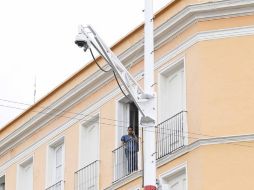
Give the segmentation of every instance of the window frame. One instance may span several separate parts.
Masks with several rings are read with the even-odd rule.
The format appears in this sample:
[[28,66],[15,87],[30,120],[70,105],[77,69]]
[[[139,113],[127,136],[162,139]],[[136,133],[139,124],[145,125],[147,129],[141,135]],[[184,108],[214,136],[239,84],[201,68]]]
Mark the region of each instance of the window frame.
[[182,70],[183,70],[183,92],[182,105],[184,112],[186,109],[186,73],[185,58],[182,58],[167,64],[162,68],[159,70],[158,75],[158,123],[163,122],[162,118],[160,116],[161,111],[162,113],[163,98],[164,100],[162,91],[164,92],[163,84],[165,79],[165,78],[172,77],[173,77],[174,73],[176,73]]
[[[57,184],[58,181],[60,181],[63,179],[58,180],[57,178],[59,177],[57,176],[58,174],[57,170],[60,168],[61,173],[63,169],[63,144],[58,145],[60,146],[55,147],[54,152],[55,150],[54,156],[55,154],[55,164],[54,162],[55,170],[55,177],[54,175]],[[60,155],[61,153],[60,162],[58,165],[58,151],[61,150]],[[61,178],[63,178],[62,173],[60,177]]]
[[[47,159],[46,166],[46,187],[44,188],[47,188],[55,184],[60,181],[64,181],[65,159],[65,137],[63,136],[56,139],[49,143],[49,144],[47,147],[47,156],[46,161]],[[56,150],[61,147],[62,147],[62,161],[61,178],[63,179],[57,180],[56,177]]]
[[78,168],[80,169],[84,167],[84,160],[82,152],[83,152],[83,142],[82,138],[84,134],[84,127],[88,127],[94,124],[95,123],[97,123],[97,133],[98,137],[97,150],[97,158],[93,161],[99,160],[100,156],[100,113],[98,112],[97,112],[88,115],[91,115],[91,118],[89,120],[85,119],[85,120],[80,122],[79,129],[79,141],[78,164]]
[[24,190],[22,189],[21,188],[21,183],[19,182],[23,181],[21,179],[21,172],[22,168],[24,168],[30,165],[31,163],[32,171],[32,188],[33,190],[34,180],[34,166],[33,168],[34,162],[34,155],[30,156],[27,157],[17,164],[17,166],[16,171],[17,169],[16,178],[16,189],[19,190]]
[[[122,135],[126,132],[124,132],[125,130],[127,133],[127,128],[129,124],[129,115],[128,115],[125,117],[124,118],[123,112],[127,110],[129,113],[129,106],[127,106],[128,100],[125,96],[120,96],[122,97],[117,98],[115,104],[116,102],[116,112],[115,116],[116,120],[115,131],[115,148],[117,148],[122,145],[121,142],[121,135]],[[117,127],[119,126],[122,126],[122,128]],[[122,134],[120,134],[120,129],[122,133]]]
[[6,174],[2,174],[4,175],[0,175],[0,185],[3,184],[4,184],[4,189],[2,190],[6,190],[6,177],[5,179]]
[[188,187],[188,167],[187,162],[185,162],[183,163],[178,165],[169,170],[164,173],[160,174],[159,176],[160,186],[165,179],[166,178],[168,178],[173,177],[173,176],[178,174],[184,171],[186,179],[186,190],[190,189]]
[[[127,97],[123,96],[120,97],[115,100],[116,107],[116,111],[115,116],[116,120],[115,125],[115,148],[117,148],[121,146],[122,145],[121,138],[123,135],[127,135],[127,130],[130,125],[130,104],[132,103]],[[139,111],[138,109],[138,129],[139,131],[140,129],[140,121],[141,115]],[[137,137],[141,137],[143,135],[139,132],[137,132],[141,134],[137,134],[136,133]],[[126,117],[124,117],[124,112],[127,112]],[[122,133],[121,135],[120,133],[120,129]]]
[[[186,67],[186,61],[185,57],[181,57],[179,58],[174,60],[167,63],[158,70],[158,74],[157,78],[158,82],[158,101],[157,99],[158,104],[157,109],[158,107],[157,114],[158,112],[157,116],[158,124],[162,122],[163,122],[161,117],[160,119],[160,114],[162,111],[162,104],[163,106],[162,97],[162,77],[173,71],[177,68],[183,69],[183,101],[183,110],[181,111],[185,111],[187,113],[187,86]],[[188,145],[189,141],[188,138],[188,130],[187,119],[187,115],[188,114],[184,114],[184,144],[187,145]]]

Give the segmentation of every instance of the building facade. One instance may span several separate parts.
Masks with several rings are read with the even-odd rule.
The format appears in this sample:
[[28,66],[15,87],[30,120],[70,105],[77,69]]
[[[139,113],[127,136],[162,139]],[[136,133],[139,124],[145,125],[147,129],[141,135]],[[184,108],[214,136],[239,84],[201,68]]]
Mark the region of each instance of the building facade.
[[[166,190],[226,190],[253,189],[254,153],[254,117],[254,89],[254,0],[174,0],[156,14],[154,19],[155,27],[154,39],[155,45],[155,87],[158,99],[158,123],[156,129],[156,147],[157,183],[159,189]],[[135,105],[126,97],[121,92],[111,72],[105,73],[98,69],[95,62],[91,62],[82,69],[0,130],[0,190],[91,190],[106,189],[133,190],[142,189],[143,161],[142,153],[143,149],[143,143],[142,132],[150,128],[140,128],[139,123],[139,114]],[[113,50],[139,83],[143,86],[143,25],[141,25],[113,46]],[[122,145],[121,137],[127,134],[127,127],[132,125],[138,140],[138,146],[132,153],[131,159],[127,156],[126,145]],[[105,61],[98,57],[97,62],[107,69]]]

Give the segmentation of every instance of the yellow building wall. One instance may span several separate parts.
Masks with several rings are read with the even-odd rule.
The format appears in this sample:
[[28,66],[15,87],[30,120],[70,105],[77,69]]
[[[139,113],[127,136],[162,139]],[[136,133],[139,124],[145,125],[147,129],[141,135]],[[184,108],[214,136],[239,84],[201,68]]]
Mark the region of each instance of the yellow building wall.
[[39,148],[34,152],[33,161],[33,181],[34,181],[33,185],[34,189],[39,190],[43,190],[45,189],[46,175],[46,159],[47,153],[46,148],[47,148],[45,144],[44,146],[43,146]]
[[117,123],[115,120],[111,120],[103,119],[104,118],[115,118],[115,111],[116,107],[115,103],[115,99],[112,99],[112,100],[108,102],[101,108],[100,112],[101,116],[100,121],[101,122],[100,127],[100,175],[100,188],[103,189],[107,187],[111,184],[113,177],[112,179],[113,173],[113,161],[112,150],[114,149],[116,140],[115,138]]
[[13,165],[7,169],[5,173],[5,185],[7,186],[5,186],[7,190],[10,190],[8,189],[13,190],[11,189],[15,190],[16,188],[16,165]]
[[200,149],[200,151],[202,154],[202,160],[204,164],[203,167],[203,189],[208,190],[220,190],[229,189],[233,190],[246,189],[253,189],[254,183],[253,178],[254,164],[253,166],[254,150],[254,143],[246,142],[237,143],[233,143],[220,145],[214,145],[206,146]]
[[64,143],[65,147],[65,151],[64,174],[64,178],[65,182],[64,183],[65,189],[74,189],[74,172],[78,170],[79,168],[78,169],[79,159],[78,161],[79,153],[79,124],[76,124],[65,131],[64,135],[65,137]]
[[238,37],[200,42],[186,52],[187,82],[187,106],[189,122],[189,131],[191,132],[205,134],[213,136],[223,136],[247,134],[252,134],[254,120],[252,116],[253,114],[254,100],[254,91],[252,87],[254,86],[254,74],[253,76],[254,66],[251,60],[254,60],[254,50],[253,46],[254,40],[254,36],[246,36],[242,37]]

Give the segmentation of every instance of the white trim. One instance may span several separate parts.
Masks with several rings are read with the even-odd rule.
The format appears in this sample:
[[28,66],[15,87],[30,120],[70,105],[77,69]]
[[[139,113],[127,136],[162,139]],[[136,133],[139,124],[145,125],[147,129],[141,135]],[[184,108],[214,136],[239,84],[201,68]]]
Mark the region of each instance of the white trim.
[[180,57],[175,60],[167,62],[167,64],[162,66],[163,67],[158,68],[158,73],[163,74],[169,70],[171,70],[176,67],[180,64],[184,63],[185,59],[185,56],[182,56]]
[[58,146],[59,145],[64,144],[65,138],[65,137],[66,136],[62,135],[54,139],[52,139],[52,140],[48,142],[48,147],[50,147],[54,148]]
[[166,177],[169,176],[170,176],[182,170],[186,170],[187,166],[187,162],[185,160],[185,162],[178,165],[174,167],[168,171],[165,172],[159,175],[159,179],[161,180],[161,179]]
[[135,172],[123,178],[122,178],[116,182],[115,182],[110,186],[104,189],[105,190],[115,190],[121,187],[126,184],[131,182],[136,179],[142,176],[142,171],[139,171]]
[[253,26],[243,27],[230,28],[226,29],[218,30],[214,30],[202,32],[197,33],[190,37],[185,41],[164,56],[160,58],[156,64],[156,69],[163,65],[164,64],[178,55],[182,53],[192,46],[199,42],[203,41],[212,40],[216,40],[225,38],[238,37],[245,36],[254,35],[254,24]]
[[[46,151],[46,165],[45,182],[45,189],[53,185],[57,181],[53,181],[52,177],[53,178],[55,174],[52,174],[52,167],[49,167],[49,164],[52,163],[52,160],[49,160],[50,155],[52,158],[52,153],[49,153],[53,151],[54,151],[53,154],[55,154],[55,147],[56,149],[58,146],[62,146],[62,157],[63,161],[62,166],[62,177],[63,183],[65,180],[65,160],[66,162],[65,155],[65,136],[61,135],[63,136],[61,136],[50,141],[47,146]],[[53,163],[55,161],[54,159]],[[64,183],[63,184],[64,186]]]
[[115,148],[118,148],[118,138],[117,140],[118,136],[118,132],[119,128],[118,127],[119,123],[118,119],[119,113],[118,115],[119,109],[119,102],[125,98],[125,96],[121,94],[119,96],[115,98],[115,119],[116,117],[115,122],[115,138],[116,136],[115,141]]
[[[157,161],[157,167],[159,167],[181,156],[187,153],[199,148],[199,147],[204,146],[224,144],[236,143],[243,142],[254,141],[254,134],[250,134],[252,135],[247,135],[229,136],[224,136],[211,138],[203,139],[196,140],[196,141],[184,147],[173,154],[171,155],[166,156],[162,158]],[[247,145],[246,148],[249,148]]]
[[184,87],[183,86],[184,90],[184,93],[183,91],[184,95],[183,106],[184,111],[186,111],[183,116],[184,116],[184,135],[185,133],[184,138],[184,145],[188,145],[189,141],[188,124],[188,119],[187,104],[187,82],[186,67],[186,59],[184,55],[183,59],[184,69],[184,85],[183,83]]
[[[158,69],[158,74],[161,74],[167,71],[167,70],[171,70],[172,69],[178,65],[183,63],[184,73],[184,100],[183,104],[184,108],[182,109],[187,110],[187,91],[186,86],[187,82],[186,71],[186,57],[187,56],[183,55],[181,56],[175,60],[171,61],[171,59],[168,63],[168,64],[165,64],[165,62],[164,63],[165,65],[164,65],[161,67],[157,66],[156,69]],[[158,86],[160,85],[160,81],[158,78]],[[159,78],[159,75],[158,76]]]
[[[160,102],[162,101],[161,94],[161,78],[164,74],[165,73],[172,72],[170,71],[177,67],[178,67],[181,65],[183,65],[184,76],[183,77],[183,111],[187,111],[187,87],[186,68],[186,60],[185,55],[184,55],[175,60],[167,62],[169,63],[165,65],[160,68],[158,68],[158,74],[157,78],[158,84],[158,93],[157,91],[158,97],[158,111],[157,115],[162,115],[158,112],[161,112],[161,107],[160,107],[162,103]],[[188,135],[189,137],[188,131],[187,112],[184,112],[183,117],[184,121],[184,145],[188,145]],[[160,120],[162,119],[158,118],[158,122]]]
[[98,125],[98,130],[97,128],[98,136],[98,146],[97,144],[98,151],[97,153],[98,157],[95,161],[100,159],[100,133],[101,127],[100,122],[101,124],[100,116],[100,112],[98,111],[96,112],[94,112],[89,120],[81,120],[79,124],[79,146],[78,151],[79,149],[78,156],[78,169],[82,168],[83,167],[85,166],[83,164],[82,166],[81,159],[82,145],[81,140],[82,142],[82,127],[87,126],[85,125],[89,125],[89,123],[97,123]]
[[[116,103],[116,125],[115,127],[116,131],[115,148],[117,148],[122,145],[117,143],[119,142],[119,138],[122,138],[118,136],[119,134],[119,129],[120,127],[124,129],[122,130],[125,130],[124,127],[129,128],[127,127],[125,122],[128,122],[129,122],[129,118],[125,121],[124,122],[124,118],[119,119],[120,105],[123,109],[121,109],[121,115],[123,115],[124,108],[124,107],[126,108],[127,106],[128,110],[128,114],[127,112],[128,115],[126,116],[130,117],[129,112],[130,107],[128,107],[129,101],[126,96],[121,95],[123,96],[121,96],[116,99],[118,101],[114,102]],[[127,131],[125,131],[126,133],[127,135]]]
[[[161,78],[164,77],[169,74],[166,73],[169,73],[174,70],[174,69],[179,67],[183,68],[184,74],[185,77],[186,68],[185,70],[185,58],[183,57],[180,58],[172,62],[167,62],[169,63],[163,66],[165,67],[160,68],[158,71],[157,82],[158,80],[158,93],[157,91],[158,97],[158,115],[160,115],[162,102],[160,101],[162,101],[161,89],[162,86],[161,81],[162,81]],[[183,86],[184,89],[183,94],[183,108],[181,109],[185,110],[186,106],[186,101],[185,101],[187,96],[186,93],[186,78],[184,77],[183,80],[184,80],[183,83],[184,83]],[[161,122],[162,122],[161,118],[158,118],[158,121]]]
[[28,156],[24,159],[23,159],[19,162],[17,163],[16,168],[16,190],[19,190],[20,188],[20,168],[23,167],[22,164],[32,164],[32,188],[33,190],[34,182],[34,154],[29,156]]
[[168,171],[163,173],[159,175],[159,179],[160,183],[164,180],[162,179],[166,177],[173,176],[175,174],[180,172],[184,170],[185,171],[186,183],[186,189],[184,190],[188,190],[188,175],[187,171],[188,173],[187,166],[187,161],[185,161],[185,162],[178,165],[174,167]]

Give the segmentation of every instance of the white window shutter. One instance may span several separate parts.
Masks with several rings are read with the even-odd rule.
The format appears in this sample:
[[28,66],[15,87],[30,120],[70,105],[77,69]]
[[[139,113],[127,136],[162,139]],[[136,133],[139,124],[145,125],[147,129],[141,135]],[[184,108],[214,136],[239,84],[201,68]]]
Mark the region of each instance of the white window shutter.
[[55,175],[56,173],[55,182],[56,182],[60,181],[62,178],[62,160],[63,162],[62,157],[63,157],[62,152],[62,145],[60,145],[60,146],[56,148],[56,156],[55,154],[56,159],[55,162],[56,160],[55,167],[56,165],[55,170]]

